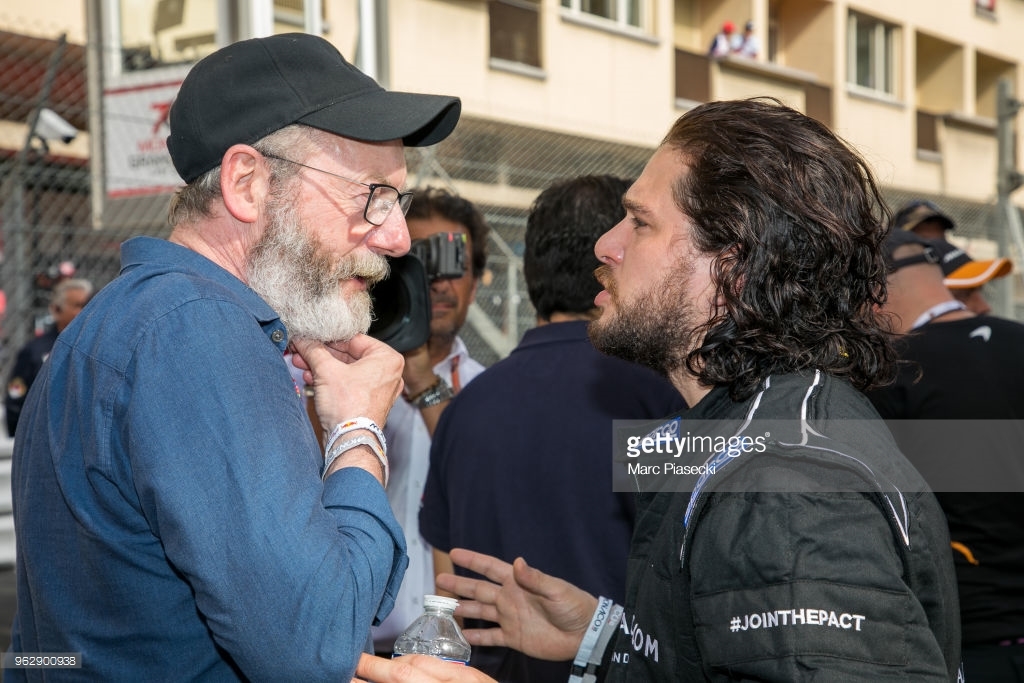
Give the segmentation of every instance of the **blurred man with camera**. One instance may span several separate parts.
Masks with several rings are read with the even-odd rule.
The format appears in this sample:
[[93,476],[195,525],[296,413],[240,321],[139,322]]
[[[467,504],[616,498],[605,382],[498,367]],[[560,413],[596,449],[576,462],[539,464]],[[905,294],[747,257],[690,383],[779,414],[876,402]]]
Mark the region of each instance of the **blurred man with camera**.
[[384,430],[388,443],[392,474],[387,491],[392,508],[406,535],[410,562],[392,613],[374,632],[375,648],[380,653],[390,652],[395,639],[422,611],[422,595],[434,592],[432,552],[418,532],[418,514],[428,469],[431,438],[441,414],[456,392],[485,369],[469,356],[466,346],[458,334],[464,323],[486,265],[486,246],[488,227],[481,213],[471,202],[442,189],[429,187],[415,192],[415,199],[406,217],[412,242],[411,253],[423,263],[429,284],[430,328],[427,344],[405,352],[403,400],[397,400],[390,413]]

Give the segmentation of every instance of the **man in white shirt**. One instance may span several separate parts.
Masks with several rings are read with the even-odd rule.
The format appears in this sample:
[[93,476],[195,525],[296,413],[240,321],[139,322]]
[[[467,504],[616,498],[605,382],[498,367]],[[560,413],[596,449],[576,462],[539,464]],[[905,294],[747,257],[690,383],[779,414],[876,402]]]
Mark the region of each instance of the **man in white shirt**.
[[753,59],[757,57],[760,49],[760,42],[758,37],[754,31],[754,25],[752,21],[746,21],[743,34],[734,35],[731,40],[731,53],[746,57]]
[[436,187],[415,190],[415,199],[406,217],[415,253],[418,240],[428,240],[433,235],[444,235],[446,240],[463,240],[465,264],[462,277],[434,277],[429,263],[431,318],[429,339],[426,345],[405,353],[404,396],[395,402],[384,428],[392,473],[386,493],[395,515],[405,532],[408,547],[409,565],[393,610],[380,626],[373,628],[375,650],[382,654],[390,653],[395,639],[422,611],[422,595],[435,592],[432,551],[419,534],[418,515],[429,464],[431,437],[441,414],[453,395],[485,368],[470,357],[458,332],[464,323],[486,265],[487,224],[479,210],[469,201]]

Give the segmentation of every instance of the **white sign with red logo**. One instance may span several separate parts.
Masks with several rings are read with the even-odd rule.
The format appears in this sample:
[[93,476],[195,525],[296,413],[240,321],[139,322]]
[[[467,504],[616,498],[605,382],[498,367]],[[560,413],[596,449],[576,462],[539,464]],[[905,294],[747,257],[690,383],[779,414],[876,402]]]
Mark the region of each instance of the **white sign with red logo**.
[[173,166],[166,146],[169,110],[182,81],[169,82],[111,89],[104,91],[104,146],[106,195],[113,198],[169,193],[183,184]]

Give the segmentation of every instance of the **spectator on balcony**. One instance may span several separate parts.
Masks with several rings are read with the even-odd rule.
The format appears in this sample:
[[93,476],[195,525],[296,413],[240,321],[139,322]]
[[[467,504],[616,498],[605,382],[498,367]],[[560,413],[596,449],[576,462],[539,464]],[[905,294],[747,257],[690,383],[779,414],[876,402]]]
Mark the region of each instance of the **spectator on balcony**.
[[6,424],[9,436],[14,437],[26,396],[44,362],[48,357],[57,337],[78,314],[93,295],[93,285],[89,280],[82,278],[69,278],[61,280],[54,285],[49,306],[52,322],[41,335],[30,340],[18,352],[15,363],[8,381],[4,401]]
[[714,58],[718,58],[726,56],[731,53],[732,37],[735,30],[735,26],[733,22],[727,20],[723,24],[721,29],[715,36],[712,41],[708,51],[708,56]]
[[744,32],[733,36],[731,43],[731,53],[740,56],[754,59],[758,56],[760,48],[760,42],[758,37],[754,31],[754,23],[751,21],[747,21],[744,27]]

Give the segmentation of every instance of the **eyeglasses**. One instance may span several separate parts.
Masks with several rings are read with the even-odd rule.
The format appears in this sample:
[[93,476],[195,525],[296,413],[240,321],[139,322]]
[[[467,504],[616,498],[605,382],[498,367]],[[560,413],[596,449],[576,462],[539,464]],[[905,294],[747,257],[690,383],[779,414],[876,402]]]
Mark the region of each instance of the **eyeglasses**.
[[389,184],[373,183],[369,184],[347,178],[341,175],[278,156],[264,153],[264,157],[293,164],[305,168],[329,175],[343,180],[369,188],[369,193],[363,213],[365,220],[376,226],[381,226],[396,203],[404,216],[408,212],[414,196],[412,192],[402,192]]

